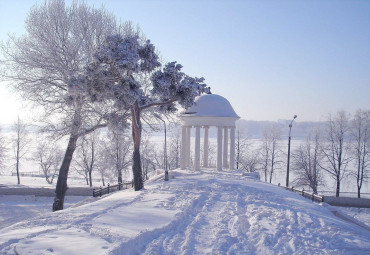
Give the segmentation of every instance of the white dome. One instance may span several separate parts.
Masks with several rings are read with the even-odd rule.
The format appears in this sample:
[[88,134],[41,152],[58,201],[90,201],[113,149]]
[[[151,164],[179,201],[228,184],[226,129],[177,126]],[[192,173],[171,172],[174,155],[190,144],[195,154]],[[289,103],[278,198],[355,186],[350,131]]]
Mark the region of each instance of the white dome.
[[228,100],[221,96],[214,94],[205,94],[200,96],[196,97],[194,105],[181,114],[182,116],[213,117],[221,117],[236,118],[240,118],[235,112]]

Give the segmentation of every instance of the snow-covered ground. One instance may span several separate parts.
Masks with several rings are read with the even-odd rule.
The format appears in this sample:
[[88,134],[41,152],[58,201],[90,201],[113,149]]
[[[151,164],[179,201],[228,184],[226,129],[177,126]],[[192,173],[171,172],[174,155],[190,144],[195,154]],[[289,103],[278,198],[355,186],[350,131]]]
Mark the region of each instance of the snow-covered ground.
[[[31,195],[25,196],[0,195],[0,229],[25,220],[32,218],[39,217],[42,215],[52,211],[53,197],[35,196]],[[67,196],[65,200],[65,207],[68,208],[83,200],[87,198],[84,196]]]
[[[17,185],[17,176],[1,175],[0,178],[0,187],[17,188],[50,188],[54,189],[56,185],[57,179],[56,177],[54,181],[52,184],[46,183],[48,182],[44,179],[46,178],[38,177],[20,176],[21,184]],[[76,179],[78,178],[69,177],[68,180],[68,186],[71,187],[89,187],[86,183],[86,181],[81,178]],[[98,188],[101,184],[101,182],[94,182],[93,180],[93,186]]]
[[345,207],[339,207],[342,212],[362,222],[370,227],[370,208],[363,208]]
[[37,217],[0,229],[0,254],[370,254],[370,232],[364,228],[335,216],[327,207],[313,203],[299,195],[270,184],[262,182],[236,172],[216,172],[212,170],[203,170],[201,172],[173,170],[175,178],[167,182],[163,182],[163,175],[156,176],[146,183],[145,189],[140,191],[126,190],[114,193],[105,197],[81,201],[78,205],[55,213],[47,212]]

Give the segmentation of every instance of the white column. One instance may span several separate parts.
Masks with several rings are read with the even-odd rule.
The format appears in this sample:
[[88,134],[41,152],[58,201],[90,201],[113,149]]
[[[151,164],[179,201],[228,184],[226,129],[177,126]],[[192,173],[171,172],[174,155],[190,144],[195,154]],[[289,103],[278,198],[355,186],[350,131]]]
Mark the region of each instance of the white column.
[[235,156],[235,127],[231,127],[230,130],[230,170],[234,170]]
[[208,148],[209,150],[208,138],[209,126],[205,126],[204,129],[204,158],[203,156],[204,162],[204,167],[208,167]]
[[182,126],[182,139],[181,148],[180,163],[180,167],[181,169],[185,169],[186,167],[186,127],[184,126]]
[[223,152],[223,167],[227,168],[228,166],[228,127],[224,127],[224,135]]
[[217,170],[220,171],[222,170],[222,128],[223,127],[219,126],[216,128],[218,129],[217,142]]
[[191,126],[187,126],[186,135],[186,140],[187,138],[186,144],[187,148],[186,149],[186,160],[185,162],[187,167],[190,167],[191,163],[190,158],[190,154],[191,138]]
[[200,170],[200,126],[196,126],[196,130],[195,145],[194,163],[194,166],[195,170]]

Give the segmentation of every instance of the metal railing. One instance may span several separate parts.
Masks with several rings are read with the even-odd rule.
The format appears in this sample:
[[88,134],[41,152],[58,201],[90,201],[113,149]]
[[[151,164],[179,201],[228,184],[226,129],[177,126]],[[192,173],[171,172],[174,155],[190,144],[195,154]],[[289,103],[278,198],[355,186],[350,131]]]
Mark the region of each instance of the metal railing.
[[[19,176],[28,177],[44,177],[44,175],[39,174],[35,172],[19,172]],[[17,176],[17,172],[13,171],[11,173],[12,176]]]
[[101,185],[99,189],[94,189],[93,192],[93,197],[100,197],[103,195],[107,194],[124,189],[128,189],[129,187],[133,187],[133,182],[127,182],[123,183],[119,183],[115,185],[111,185],[108,183],[107,187],[102,188]]
[[[340,191],[340,197],[347,197],[358,198],[358,192]],[[318,193],[322,196],[336,196],[335,191],[325,191],[321,190],[323,191],[318,191]],[[366,192],[361,192],[361,198],[366,198],[370,199],[370,193]]]
[[310,193],[308,192],[303,189],[301,190],[297,189],[292,186],[293,187],[289,187],[281,186],[282,187],[293,192],[300,194],[304,197],[308,198],[315,202],[320,202],[318,203],[324,202],[324,197],[313,193],[314,192]]

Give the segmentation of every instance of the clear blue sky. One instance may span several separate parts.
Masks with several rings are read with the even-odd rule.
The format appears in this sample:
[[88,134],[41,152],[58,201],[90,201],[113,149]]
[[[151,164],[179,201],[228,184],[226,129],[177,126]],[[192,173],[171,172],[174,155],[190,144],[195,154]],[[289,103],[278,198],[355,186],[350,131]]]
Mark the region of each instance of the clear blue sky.
[[[122,21],[129,20],[139,25],[148,38],[153,42],[165,61],[177,61],[184,66],[184,71],[193,76],[203,76],[213,92],[227,98],[242,118],[252,120],[266,120],[289,119],[295,114],[299,115],[297,121],[323,120],[327,114],[343,109],[353,113],[357,108],[370,109],[370,1],[184,1],[88,1],[88,3],[100,7],[102,3]],[[24,21],[30,7],[38,1],[0,0],[0,40],[6,39],[9,32],[20,34],[24,31]],[[15,100],[8,95],[5,89],[1,88],[0,104],[11,104]],[[7,115],[2,112],[0,122],[9,122],[11,112]]]

